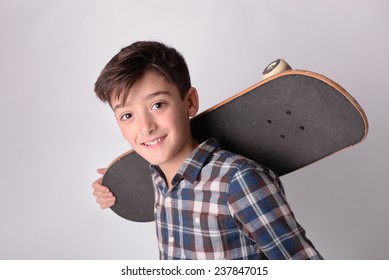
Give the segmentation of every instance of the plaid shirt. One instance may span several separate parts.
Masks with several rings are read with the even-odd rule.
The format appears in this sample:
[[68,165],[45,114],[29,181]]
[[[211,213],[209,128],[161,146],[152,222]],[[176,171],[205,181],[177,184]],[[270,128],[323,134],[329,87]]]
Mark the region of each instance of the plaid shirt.
[[210,139],[196,148],[186,160],[172,181],[172,188],[168,189],[162,171],[156,166],[150,165],[155,186],[156,201],[155,212],[156,228],[161,259],[322,259],[321,255],[317,252],[311,242],[306,238],[304,229],[298,224],[287,202],[279,179],[273,172],[262,166],[241,156],[222,150],[216,140]]

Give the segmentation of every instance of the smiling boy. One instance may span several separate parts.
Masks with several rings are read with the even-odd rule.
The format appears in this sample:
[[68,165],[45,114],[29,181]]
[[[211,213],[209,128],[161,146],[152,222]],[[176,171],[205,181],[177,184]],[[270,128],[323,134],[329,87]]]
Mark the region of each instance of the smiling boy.
[[196,89],[190,88],[187,93],[182,99],[177,87],[167,81],[166,78],[154,70],[148,70],[131,88],[127,98],[124,103],[116,98],[111,101],[115,116],[124,137],[135,151],[150,163],[159,166],[163,172],[169,185],[173,177],[189,154],[199,145],[191,136],[189,117],[193,117],[197,113],[198,107],[198,99]]
[[[148,41],[135,43],[121,50],[104,68],[95,85],[95,92],[101,100],[110,104],[123,135],[134,150],[149,162],[155,190],[155,216],[160,259],[321,259],[322,257],[306,237],[304,229],[298,224],[286,200],[281,183],[273,172],[257,163],[236,154],[223,150],[214,138],[198,144],[192,137],[189,119],[197,114],[199,106],[198,93],[191,85],[189,72],[184,59],[176,50],[161,43]],[[111,207],[115,202],[115,198],[108,188],[101,185],[101,178],[93,182],[94,193],[101,208]],[[98,170],[102,175],[105,170]]]

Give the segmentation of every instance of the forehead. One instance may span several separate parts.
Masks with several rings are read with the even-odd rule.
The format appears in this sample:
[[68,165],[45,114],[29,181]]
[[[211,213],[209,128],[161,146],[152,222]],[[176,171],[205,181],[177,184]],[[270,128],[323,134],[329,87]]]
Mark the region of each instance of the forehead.
[[169,82],[167,78],[161,74],[157,72],[153,71],[149,71],[137,80],[134,83],[128,90],[118,93],[112,95],[111,100],[111,106],[113,109],[118,108],[136,101],[143,101],[151,99],[157,96],[162,95],[174,97],[179,97],[179,92],[177,87]]

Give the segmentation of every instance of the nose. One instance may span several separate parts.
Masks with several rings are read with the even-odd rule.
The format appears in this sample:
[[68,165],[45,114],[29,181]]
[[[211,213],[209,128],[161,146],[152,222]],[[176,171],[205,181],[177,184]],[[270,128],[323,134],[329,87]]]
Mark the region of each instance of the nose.
[[142,136],[146,136],[151,134],[155,131],[157,126],[156,125],[155,120],[154,122],[153,117],[148,114],[144,114],[146,115],[140,116],[138,118],[138,128],[139,132]]

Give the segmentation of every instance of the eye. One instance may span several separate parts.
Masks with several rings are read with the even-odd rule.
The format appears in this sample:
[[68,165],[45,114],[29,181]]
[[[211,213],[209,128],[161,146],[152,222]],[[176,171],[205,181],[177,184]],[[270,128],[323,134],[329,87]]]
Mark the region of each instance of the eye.
[[154,103],[151,108],[152,110],[156,110],[161,109],[165,106],[165,103],[163,102],[156,102],[158,103]]
[[132,116],[132,114],[130,113],[127,113],[123,114],[120,118],[120,120],[125,121],[125,120],[129,120]]

